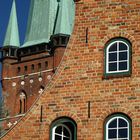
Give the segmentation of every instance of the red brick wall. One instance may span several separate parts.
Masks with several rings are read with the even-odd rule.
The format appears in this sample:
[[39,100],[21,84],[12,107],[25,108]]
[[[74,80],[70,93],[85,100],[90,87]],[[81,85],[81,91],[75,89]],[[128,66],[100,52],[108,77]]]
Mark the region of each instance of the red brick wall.
[[[56,118],[64,116],[71,117],[77,124],[77,140],[103,140],[103,134],[104,130],[103,125],[106,118],[109,114],[120,112],[128,115],[132,120],[132,140],[140,140],[140,94],[139,96],[140,88],[140,83],[139,85],[140,75],[139,71],[140,69],[140,42],[139,44],[140,36],[140,18],[139,14],[140,4],[138,0],[128,1],[122,2],[122,0],[82,0],[76,3],[76,15],[74,31],[71,37],[62,61],[58,70],[55,74],[52,81],[47,85],[44,93],[40,96],[38,100],[25,117],[21,119],[19,123],[4,136],[1,140],[28,140],[32,139],[41,140],[49,140],[50,135],[49,130],[51,124]],[[104,48],[107,41],[115,37],[126,37],[132,44],[132,76],[126,77],[103,79],[104,67]],[[90,118],[88,118],[88,101],[91,101],[91,111]],[[40,112],[41,104],[43,107],[43,122],[40,122]],[[88,28],[88,44],[85,39],[86,31],[87,26]]]

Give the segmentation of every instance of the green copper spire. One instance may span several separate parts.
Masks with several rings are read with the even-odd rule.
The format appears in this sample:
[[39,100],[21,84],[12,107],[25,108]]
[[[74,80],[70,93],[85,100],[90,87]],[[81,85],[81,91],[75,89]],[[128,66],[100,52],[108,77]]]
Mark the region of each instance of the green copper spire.
[[48,43],[53,32],[54,22],[55,24],[55,18],[57,10],[57,6],[58,4],[57,0],[31,0],[31,4],[30,8],[28,21],[27,30],[25,38],[25,43],[24,41],[23,47],[30,46],[42,43]]
[[60,3],[58,15],[56,24],[54,34],[63,34],[70,35],[72,31],[74,22],[75,10],[75,4],[73,0],[61,0]]
[[7,46],[19,47],[20,46],[19,39],[18,24],[17,20],[16,5],[15,0],[13,0],[13,4],[12,5],[10,17],[8,25],[6,34],[5,39],[3,45],[4,47]]

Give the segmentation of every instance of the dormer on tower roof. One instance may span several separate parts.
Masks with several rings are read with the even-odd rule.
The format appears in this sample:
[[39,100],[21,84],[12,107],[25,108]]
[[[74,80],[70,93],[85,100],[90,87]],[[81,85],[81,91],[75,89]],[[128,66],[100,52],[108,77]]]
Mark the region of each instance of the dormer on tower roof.
[[19,39],[18,23],[17,20],[16,5],[16,4],[15,0],[13,0],[11,11],[8,25],[7,30],[4,41],[3,45],[4,49],[5,47],[7,48],[8,46],[8,48],[12,47],[12,48],[14,47],[15,48],[20,46]]

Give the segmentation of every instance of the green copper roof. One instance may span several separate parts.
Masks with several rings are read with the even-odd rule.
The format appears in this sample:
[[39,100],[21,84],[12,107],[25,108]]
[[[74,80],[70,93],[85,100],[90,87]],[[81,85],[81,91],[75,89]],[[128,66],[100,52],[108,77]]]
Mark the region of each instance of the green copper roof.
[[10,17],[8,25],[6,34],[5,39],[3,44],[4,48],[6,46],[11,46],[18,47],[20,46],[19,39],[18,24],[17,20],[16,5],[15,0],[13,0],[13,2],[11,10]]
[[[75,5],[73,0],[31,0],[31,4],[30,8],[28,21],[27,30],[25,38],[25,41],[22,47],[30,46],[42,43],[47,43],[50,41],[50,37],[54,34],[58,34],[60,33],[70,35],[72,31],[74,21],[75,11]],[[58,6],[60,3],[60,7]]]
[[75,10],[75,5],[73,0],[61,0],[59,6],[58,16],[57,19],[55,29],[54,34],[63,34],[70,35],[72,31],[74,22]]
[[58,0],[31,0],[31,6],[30,8],[28,22],[26,35],[25,40],[25,44],[24,42],[23,47],[28,46],[29,46],[42,43],[48,43],[51,35],[53,31],[54,21],[55,23],[55,17],[57,9],[58,2],[56,1]]

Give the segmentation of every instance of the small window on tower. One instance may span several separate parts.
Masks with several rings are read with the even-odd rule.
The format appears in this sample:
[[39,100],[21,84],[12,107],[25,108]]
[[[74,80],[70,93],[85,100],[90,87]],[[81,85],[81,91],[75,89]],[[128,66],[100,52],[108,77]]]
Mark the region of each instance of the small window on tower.
[[35,47],[31,47],[33,48],[30,48],[31,53],[32,53],[36,52],[36,48]]
[[11,56],[15,56],[15,52],[12,48],[11,51]]
[[34,71],[34,64],[32,64],[31,67],[31,71]]
[[45,64],[45,68],[48,69],[48,61],[46,61]]
[[38,69],[40,72],[41,68],[41,63],[39,63],[38,65]]
[[27,72],[27,66],[24,66],[24,71]]
[[62,37],[61,40],[61,44],[65,45],[66,43],[66,37]]
[[21,69],[19,66],[17,69],[18,74],[19,72],[20,74]]
[[9,56],[9,52],[8,49],[5,53],[5,56]]
[[19,96],[20,97],[19,104],[20,102],[19,106],[20,104],[19,109],[19,113],[21,114],[26,112],[26,102],[27,98],[26,97],[26,93],[25,93],[22,91]]

